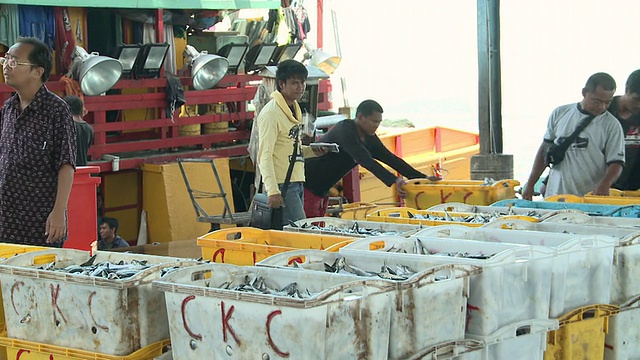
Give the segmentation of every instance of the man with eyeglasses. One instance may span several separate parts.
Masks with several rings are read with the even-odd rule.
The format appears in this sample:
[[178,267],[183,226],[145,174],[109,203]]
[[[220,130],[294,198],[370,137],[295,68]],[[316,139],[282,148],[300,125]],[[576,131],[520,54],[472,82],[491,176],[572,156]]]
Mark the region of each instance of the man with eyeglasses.
[[34,38],[21,38],[17,43],[10,47],[4,58],[0,58],[5,83],[15,89],[16,93],[6,101],[0,110],[0,182],[0,242],[50,246],[60,246],[67,235],[66,210],[74,175],[76,148],[76,131],[68,105],[60,97],[49,91],[44,84],[49,78],[52,67],[52,54],[47,45]]

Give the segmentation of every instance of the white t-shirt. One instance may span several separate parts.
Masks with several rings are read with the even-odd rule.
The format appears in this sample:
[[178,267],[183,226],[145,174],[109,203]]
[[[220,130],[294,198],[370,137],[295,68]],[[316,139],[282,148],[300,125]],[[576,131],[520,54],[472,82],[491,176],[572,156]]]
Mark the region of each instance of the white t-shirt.
[[[557,194],[570,194],[582,196],[589,192],[594,191],[597,184],[602,180],[605,175],[608,164],[615,162],[624,163],[625,158],[624,137],[623,130],[616,118],[609,111],[595,117],[568,148],[564,160],[551,168],[545,196],[549,196]],[[552,113],[548,121],[544,141],[559,143],[561,138],[569,137],[584,118],[589,116],[579,111],[577,103],[559,106]]]

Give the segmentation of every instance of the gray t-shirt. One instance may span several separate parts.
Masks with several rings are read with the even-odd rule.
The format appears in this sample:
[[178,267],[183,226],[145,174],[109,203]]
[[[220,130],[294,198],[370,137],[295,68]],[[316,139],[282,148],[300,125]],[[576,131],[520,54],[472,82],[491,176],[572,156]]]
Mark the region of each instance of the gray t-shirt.
[[[623,164],[625,159],[624,138],[622,128],[616,118],[609,111],[595,117],[587,127],[579,134],[577,138],[568,148],[564,159],[560,164],[552,166],[545,194],[546,197],[557,194],[570,194],[581,196],[594,190],[597,184],[604,178],[608,164],[618,162]],[[558,144],[561,138],[569,137],[577,127],[581,120],[588,116],[579,110],[576,103],[558,107],[552,113],[548,121],[547,128],[544,138],[544,142],[554,142]]]

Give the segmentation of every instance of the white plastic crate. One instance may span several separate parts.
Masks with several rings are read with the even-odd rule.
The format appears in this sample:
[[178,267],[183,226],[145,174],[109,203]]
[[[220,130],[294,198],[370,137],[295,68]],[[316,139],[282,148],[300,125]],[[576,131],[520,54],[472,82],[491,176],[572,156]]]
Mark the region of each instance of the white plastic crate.
[[484,343],[480,341],[468,339],[464,339],[462,340],[457,340],[449,341],[430,346],[410,356],[407,360],[447,360],[460,359],[464,354],[475,353],[483,349],[484,347]]
[[391,233],[379,235],[409,235],[425,227],[424,226],[412,224],[399,224],[368,221],[347,220],[333,217],[319,217],[315,218],[302,219],[294,223],[298,226],[287,225],[282,230],[293,232],[298,232],[333,235],[343,236],[351,238],[364,238],[371,235],[361,234],[354,232],[348,233],[338,230],[333,230],[330,228],[339,229],[351,229],[355,228],[376,230]]
[[604,360],[615,360],[640,359],[640,328],[638,325],[640,322],[640,294],[620,306],[620,312],[609,318],[608,327],[608,332],[605,337],[604,356]]
[[[333,253],[316,250],[299,250],[274,255],[257,264],[259,266],[275,267],[325,272],[325,264],[332,264],[340,257],[345,258],[346,263],[365,271],[378,273],[384,265],[394,268],[398,265],[406,266],[418,272],[407,280],[398,282],[395,292],[392,307],[389,352],[389,359],[403,359],[426,346],[434,345],[446,341],[464,338],[469,275],[480,270],[471,266],[432,263],[406,258],[373,258],[360,254]],[[297,263],[297,267],[290,267],[293,262]]]
[[19,255],[0,263],[0,274],[8,337],[111,355],[128,355],[141,348],[169,337],[168,325],[163,293],[152,289],[151,282],[160,278],[162,269],[177,266],[190,266],[200,263],[194,260],[176,259],[167,257],[113,252],[97,252],[95,263],[106,262],[116,263],[122,260],[129,263],[133,260],[143,260],[152,266],[127,279],[116,280],[37,269],[39,264],[55,261],[58,268],[85,263],[90,257],[88,252],[64,249],[52,249]]
[[481,336],[469,335],[468,339],[441,344],[424,350],[408,359],[411,360],[442,360],[446,359],[465,360],[512,360],[516,359],[529,360],[543,360],[546,347],[546,332],[558,329],[559,325],[558,320],[541,319],[543,320],[528,320],[508,325],[487,336]]
[[477,213],[492,214],[499,213],[503,215],[514,215],[529,216],[544,219],[551,216],[567,212],[571,212],[584,213],[576,210],[555,210],[531,208],[507,207],[475,205],[454,202],[452,203],[446,203],[434,205],[427,210],[430,211],[443,211],[465,213]]
[[548,318],[554,250],[545,247],[510,244],[486,243],[465,240],[432,238],[421,240],[421,245],[431,253],[444,252],[467,252],[473,254],[496,254],[487,259],[479,259],[421,254],[417,253],[415,238],[372,237],[356,241],[340,249],[340,253],[349,253],[366,251],[368,257],[387,258],[399,257],[434,263],[447,264],[451,263],[475,265],[482,268],[482,273],[470,276],[470,291],[467,306],[467,333],[481,335],[489,335],[506,325],[533,318],[538,319]]
[[[328,359],[386,359],[388,351],[391,305],[394,284],[386,281],[368,279],[355,281],[353,277],[345,275],[248,266],[244,267],[224,264],[206,264],[176,271],[154,282],[154,287],[165,292],[172,346],[173,358],[182,360],[197,359]],[[248,293],[218,288],[227,281],[244,282],[245,277],[261,276],[268,287],[281,289],[295,281],[299,289],[308,290],[314,295],[310,298],[302,299],[255,293]]]
[[[481,228],[498,228],[516,230],[528,230],[545,232],[566,233],[584,235],[607,235],[619,239],[618,244],[614,249],[612,262],[613,266],[612,271],[611,291],[609,303],[620,305],[632,297],[640,294],[640,284],[637,280],[640,276],[640,228],[602,225],[597,226],[580,224],[562,223],[549,223],[545,222],[535,223],[517,220],[500,220],[494,223],[485,225]],[[640,219],[628,219],[632,220],[640,224]],[[623,220],[626,218],[613,218]]]
[[448,225],[422,230],[414,235],[418,238],[429,237],[462,239],[469,240],[544,246],[557,250],[554,258],[551,282],[551,295],[549,313],[549,318],[556,318],[573,309],[591,304],[609,302],[612,279],[612,263],[614,247],[617,243],[617,239],[611,236],[599,235],[581,235],[565,233],[544,232],[523,230],[516,231],[500,229],[482,228],[471,228],[462,226]]
[[580,224],[584,225],[607,226],[634,228],[640,230],[640,219],[636,218],[622,217],[598,216],[591,216],[585,213],[573,212],[563,212],[547,217],[542,221],[553,223]]

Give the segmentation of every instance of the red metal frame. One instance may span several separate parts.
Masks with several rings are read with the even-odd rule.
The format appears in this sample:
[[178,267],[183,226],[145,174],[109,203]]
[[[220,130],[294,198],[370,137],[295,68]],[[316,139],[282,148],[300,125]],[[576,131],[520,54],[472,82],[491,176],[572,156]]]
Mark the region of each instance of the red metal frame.
[[[254,118],[254,113],[247,110],[247,102],[253,99],[257,88],[249,83],[262,80],[259,75],[227,75],[219,84],[218,88],[207,90],[188,90],[192,79],[185,77],[180,79],[185,88],[185,98],[188,105],[202,104],[231,103],[237,104],[233,112],[225,114],[211,114],[199,116],[179,118],[177,108],[173,120],[164,116],[167,103],[165,91],[166,78],[129,80],[120,80],[112,89],[139,88],[153,89],[148,93],[123,95],[119,94],[100,96],[85,96],[85,106],[89,112],[86,119],[94,127],[94,142],[89,151],[91,165],[100,166],[101,172],[112,171],[110,161],[101,160],[104,154],[120,154],[120,170],[138,168],[141,163],[151,161],[172,161],[179,157],[212,155],[225,156],[237,156],[247,154],[246,141],[250,136],[247,122]],[[179,136],[179,126],[185,125],[215,123],[216,122],[234,122],[237,130],[223,133],[188,136]],[[106,122],[107,111],[137,109],[159,109],[160,117],[150,120]],[[332,86],[328,79],[319,82],[319,110],[328,111],[333,106],[328,96]],[[56,81],[51,81],[46,84],[50,90],[62,95],[64,91],[63,83]],[[14,90],[8,86],[0,83],[0,101],[4,101]],[[192,150],[195,145],[200,150]],[[179,149],[182,147],[189,147],[192,149]]]

